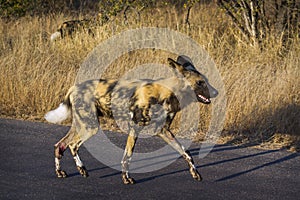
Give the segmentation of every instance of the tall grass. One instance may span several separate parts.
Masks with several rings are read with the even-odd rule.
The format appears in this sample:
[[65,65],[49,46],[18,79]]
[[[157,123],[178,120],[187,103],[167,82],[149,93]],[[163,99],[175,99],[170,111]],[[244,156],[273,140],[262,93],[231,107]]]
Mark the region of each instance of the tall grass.
[[[69,38],[50,43],[49,39],[50,33],[54,32],[58,25],[66,20],[73,19],[73,17],[57,14],[52,16],[34,17],[27,16],[18,20],[9,22],[0,21],[0,79],[1,83],[0,92],[0,116],[36,120],[43,120],[44,113],[58,105],[68,88],[73,84],[80,65],[91,50],[104,40],[124,30],[142,27],[167,27],[186,34],[203,46],[214,60],[223,78],[225,85],[227,99],[226,118],[221,141],[225,142],[249,144],[263,144],[299,148],[300,88],[300,45],[299,38],[295,38],[291,43],[289,50],[282,53],[282,45],[278,43],[279,39],[275,37],[267,39],[264,50],[248,45],[226,16],[213,5],[209,4],[196,6],[192,11],[189,28],[184,23],[184,13],[180,13],[174,8],[164,8],[146,11],[142,13],[140,21],[136,20],[135,12],[129,13],[128,23],[124,24],[121,17],[117,17],[105,25],[97,28],[95,36],[92,37],[86,33],[81,33]],[[111,65],[106,73],[106,77],[117,78],[130,69],[143,63],[165,63],[168,56],[176,57],[170,53],[156,50],[152,51],[147,50],[132,52],[124,55]],[[202,107],[201,118],[200,131],[197,135],[196,139],[202,139],[209,123],[209,114],[210,107]]]

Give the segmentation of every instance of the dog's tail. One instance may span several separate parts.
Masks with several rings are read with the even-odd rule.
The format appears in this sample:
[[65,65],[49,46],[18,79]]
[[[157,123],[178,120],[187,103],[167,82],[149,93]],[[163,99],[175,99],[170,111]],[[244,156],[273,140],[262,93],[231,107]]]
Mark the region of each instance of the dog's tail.
[[61,36],[61,32],[57,31],[55,32],[52,34],[51,34],[50,38],[51,42],[54,42],[56,39],[61,38],[62,34]]
[[60,123],[67,119],[70,116],[71,112],[71,107],[70,96],[74,89],[74,87],[71,87],[68,92],[64,99],[64,100],[59,106],[59,107],[55,109],[48,112],[44,117],[48,122],[53,123],[59,124]]

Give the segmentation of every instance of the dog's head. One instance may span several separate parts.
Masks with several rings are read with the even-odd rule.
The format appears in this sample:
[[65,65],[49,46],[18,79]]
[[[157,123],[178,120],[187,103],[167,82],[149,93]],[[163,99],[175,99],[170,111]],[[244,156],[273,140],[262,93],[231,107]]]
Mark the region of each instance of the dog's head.
[[195,93],[197,100],[202,103],[207,104],[211,103],[211,102],[210,98],[214,98],[218,95],[218,91],[213,87],[209,84],[208,80],[204,75],[197,71],[197,70],[192,63],[191,59],[187,56],[181,55],[182,56],[178,56],[177,61],[172,60],[174,59],[168,58],[169,65],[178,72],[182,75],[183,75],[186,80],[189,84],[192,89]]

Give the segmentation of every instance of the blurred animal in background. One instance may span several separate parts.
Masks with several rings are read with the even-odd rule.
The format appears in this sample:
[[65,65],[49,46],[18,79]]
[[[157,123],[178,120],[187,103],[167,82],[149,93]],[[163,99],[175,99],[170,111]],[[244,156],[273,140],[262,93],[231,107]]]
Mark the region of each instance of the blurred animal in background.
[[55,41],[55,40],[64,38],[68,37],[72,37],[77,33],[85,32],[94,37],[95,33],[96,32],[94,32],[96,28],[101,26],[108,21],[108,17],[104,16],[100,13],[95,17],[90,19],[74,20],[66,21],[62,23],[56,31],[57,32],[52,33],[50,37],[51,42]]

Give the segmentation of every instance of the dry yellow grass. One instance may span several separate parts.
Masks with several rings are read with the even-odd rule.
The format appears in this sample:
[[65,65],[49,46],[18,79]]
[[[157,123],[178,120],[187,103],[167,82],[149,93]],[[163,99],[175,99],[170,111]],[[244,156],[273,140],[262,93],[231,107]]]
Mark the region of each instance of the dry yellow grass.
[[[215,62],[223,78],[225,85],[227,99],[226,118],[221,142],[252,144],[258,145],[262,144],[270,146],[299,148],[300,88],[300,45],[299,38],[294,39],[288,53],[280,54],[281,45],[276,37],[268,39],[266,50],[262,51],[258,48],[246,44],[226,16],[210,4],[194,7],[191,14],[190,29],[184,25],[184,14],[177,12],[174,8],[153,10],[142,13],[141,21],[136,21],[133,13],[129,14],[129,24],[123,25],[121,18],[117,18],[104,26],[97,29],[94,38],[85,33],[78,34],[72,39],[68,38],[51,44],[49,40],[50,33],[54,32],[58,25],[65,20],[73,19],[71,16],[58,15],[38,17],[25,17],[15,21],[8,22],[0,21],[0,79],[1,83],[0,92],[0,113],[2,117],[9,117],[36,120],[43,120],[44,113],[58,105],[67,90],[74,82],[76,75],[81,63],[90,51],[102,41],[124,30],[142,27],[166,27],[183,33],[191,37],[206,49]],[[166,63],[166,56],[175,56],[167,52],[144,50],[126,54],[112,64],[106,74],[107,77],[119,77],[133,67],[149,62]],[[205,119],[200,124],[200,133],[195,137],[201,140],[207,129],[210,116],[210,107],[203,107],[201,113],[201,119]]]

